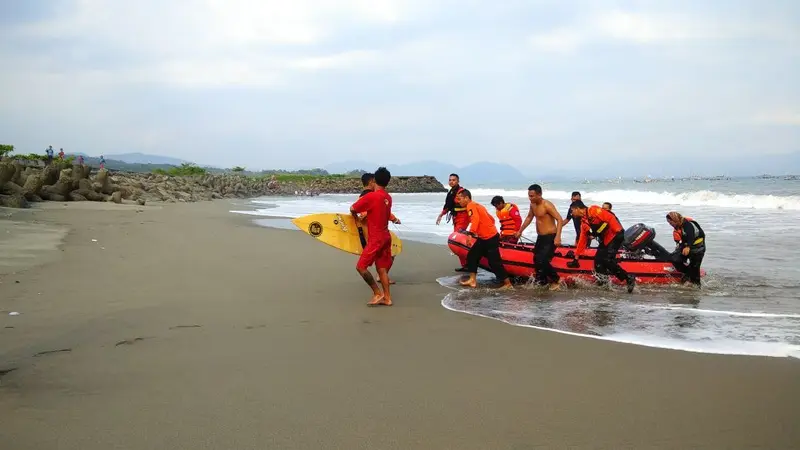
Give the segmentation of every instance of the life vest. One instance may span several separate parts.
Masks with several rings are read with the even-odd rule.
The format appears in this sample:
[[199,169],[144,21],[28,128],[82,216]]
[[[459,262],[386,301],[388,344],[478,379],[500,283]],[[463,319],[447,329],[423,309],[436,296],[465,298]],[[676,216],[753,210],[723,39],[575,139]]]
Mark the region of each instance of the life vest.
[[512,203],[506,203],[502,209],[497,211],[497,216],[500,223],[500,232],[501,236],[506,236],[513,235],[517,230],[515,226],[515,219],[511,215],[511,210],[517,206]]
[[[692,218],[688,217],[683,217],[684,222],[688,222],[694,229],[696,238],[692,243],[689,243],[690,248],[697,248],[701,247],[704,243],[704,232],[702,228]],[[676,244],[683,241],[683,224],[677,229],[673,229],[673,238]]]
[[467,209],[466,207],[461,207],[456,203],[455,202],[455,198],[460,192],[464,191],[464,187],[459,187],[459,188],[455,193],[453,196],[454,203],[454,206],[450,212],[453,216],[460,213],[465,213]]
[[[590,216],[587,210],[586,221],[589,227],[591,236],[598,238],[606,231],[610,230],[610,228],[615,228],[610,226],[609,222],[603,221],[598,223],[594,223],[591,219],[600,220],[597,216]],[[617,218],[615,214],[610,211],[602,210],[609,213],[613,216],[617,223],[616,223],[618,231],[622,231],[622,227]],[[590,208],[598,208],[595,206],[591,206]]]

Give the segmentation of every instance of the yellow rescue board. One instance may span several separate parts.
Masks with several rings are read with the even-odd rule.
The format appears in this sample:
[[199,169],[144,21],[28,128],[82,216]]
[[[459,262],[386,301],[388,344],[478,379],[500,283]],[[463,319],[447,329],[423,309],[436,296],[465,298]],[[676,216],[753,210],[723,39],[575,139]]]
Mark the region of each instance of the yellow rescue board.
[[[292,219],[292,223],[304,232],[324,243],[340,250],[357,255],[361,254],[363,249],[358,228],[360,224],[365,239],[368,240],[368,232],[366,223],[357,224],[355,219],[351,214],[329,213],[318,213]],[[392,257],[402,252],[402,241],[390,230],[392,241]]]

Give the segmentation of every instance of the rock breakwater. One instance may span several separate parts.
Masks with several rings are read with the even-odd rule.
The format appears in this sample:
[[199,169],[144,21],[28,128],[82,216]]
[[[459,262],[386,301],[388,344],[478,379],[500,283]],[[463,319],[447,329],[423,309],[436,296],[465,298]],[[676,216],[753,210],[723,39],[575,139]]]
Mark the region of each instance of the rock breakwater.
[[[26,166],[18,162],[0,162],[0,206],[23,208],[28,207],[30,202],[51,201],[108,201],[117,203],[134,202],[143,205],[147,202],[190,202],[226,198],[246,198],[270,195],[282,196],[302,194],[349,193],[359,193],[362,189],[360,179],[334,176],[304,178],[288,181],[267,177],[256,177],[233,174],[209,174],[189,176],[175,176],[150,173],[95,171],[89,166],[83,165],[70,166],[56,163],[43,168]],[[397,193],[447,192],[441,183],[431,176],[393,177],[388,191]]]

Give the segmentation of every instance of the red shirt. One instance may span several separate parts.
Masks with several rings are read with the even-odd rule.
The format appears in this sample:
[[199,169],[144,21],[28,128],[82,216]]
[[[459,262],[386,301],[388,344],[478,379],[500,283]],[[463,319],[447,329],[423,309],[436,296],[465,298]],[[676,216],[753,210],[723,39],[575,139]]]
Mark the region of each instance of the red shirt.
[[612,213],[596,205],[593,205],[588,208],[586,213],[581,222],[581,228],[580,235],[575,254],[576,258],[581,255],[587,246],[590,234],[594,228],[599,233],[599,240],[602,240],[604,245],[608,245],[619,232],[623,231],[623,228],[616,216]]
[[375,236],[385,235],[385,237],[390,237],[388,224],[392,215],[391,211],[392,199],[390,195],[383,189],[378,189],[368,193],[358,199],[351,207],[356,213],[367,213],[367,228],[370,241]]

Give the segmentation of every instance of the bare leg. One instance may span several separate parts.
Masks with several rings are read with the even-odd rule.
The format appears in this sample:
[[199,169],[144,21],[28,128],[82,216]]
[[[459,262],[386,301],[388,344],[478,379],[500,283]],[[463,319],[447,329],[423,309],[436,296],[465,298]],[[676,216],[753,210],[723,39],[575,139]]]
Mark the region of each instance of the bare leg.
[[379,268],[377,272],[383,288],[383,293],[380,299],[374,300],[368,304],[370,305],[380,305],[391,306],[392,304],[390,289],[390,282],[387,269]]
[[476,277],[477,273],[470,273],[469,278],[466,280],[460,280],[459,282],[462,286],[466,286],[474,288],[478,287],[477,286]]
[[374,279],[371,273],[366,269],[363,270],[357,269],[358,272],[367,284],[372,288],[373,292],[373,296],[370,302],[370,304],[381,301],[384,296]]

